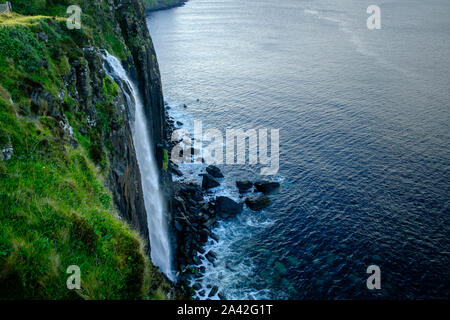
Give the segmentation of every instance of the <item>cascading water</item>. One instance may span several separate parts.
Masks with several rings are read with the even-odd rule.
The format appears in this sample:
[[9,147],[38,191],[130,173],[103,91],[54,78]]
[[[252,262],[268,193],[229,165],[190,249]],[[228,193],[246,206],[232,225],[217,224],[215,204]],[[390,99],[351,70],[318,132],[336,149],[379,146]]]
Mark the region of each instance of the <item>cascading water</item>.
[[172,269],[172,252],[170,242],[165,203],[159,185],[159,176],[155,159],[152,151],[150,138],[143,104],[138,90],[135,84],[128,76],[122,65],[118,59],[106,52],[105,51],[104,60],[106,65],[105,70],[120,86],[127,99],[127,102],[130,108],[134,108],[135,112],[134,123],[131,123],[133,138],[140,170],[150,239],[151,249],[151,257],[152,261],[170,280],[175,281],[176,278]]

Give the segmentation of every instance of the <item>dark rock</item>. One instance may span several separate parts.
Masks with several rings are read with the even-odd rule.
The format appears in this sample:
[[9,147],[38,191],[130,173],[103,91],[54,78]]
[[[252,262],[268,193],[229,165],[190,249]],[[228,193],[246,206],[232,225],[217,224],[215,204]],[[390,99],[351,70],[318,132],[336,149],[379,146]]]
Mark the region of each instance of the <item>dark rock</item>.
[[215,207],[216,214],[223,218],[227,218],[233,215],[235,215],[241,213],[243,209],[243,204],[240,204],[231,199],[227,197],[219,196],[221,197],[217,197]]
[[[193,259],[195,265],[200,265],[201,263],[201,258],[200,260],[199,256],[194,256]],[[199,271],[197,269],[196,271],[196,275],[199,275]]]
[[179,126],[183,126],[183,122],[179,121],[178,121],[175,123]]
[[12,146],[8,146],[1,148],[1,152],[3,162],[4,161],[9,161],[11,158],[14,152],[14,150]]
[[203,175],[202,188],[205,189],[209,189],[214,188],[219,186],[220,184],[215,178],[208,174],[204,174],[206,175]]
[[221,292],[219,292],[218,295],[219,299],[224,300],[226,300],[226,298],[225,294],[224,294]]
[[211,250],[205,255],[205,258],[212,263],[213,262],[217,259],[217,256],[215,252]]
[[218,286],[214,286],[211,290],[208,296],[211,297],[215,296],[217,293],[219,289]]
[[216,221],[216,219],[214,218],[210,218],[212,219],[209,219],[204,223],[205,227],[209,228],[210,227],[214,225]]
[[264,181],[259,181],[254,184],[257,190],[265,194],[269,194],[273,192],[279,188],[280,187],[280,183],[276,182]]
[[256,211],[260,211],[265,208],[269,206],[271,202],[270,198],[265,195],[255,195],[248,197],[245,201],[246,204],[251,210]]
[[219,241],[219,238],[216,234],[212,233],[211,232],[210,237],[217,242]]
[[202,248],[204,247],[198,247],[197,250],[200,254],[204,254],[205,253],[205,249]]
[[248,191],[253,187],[253,183],[249,181],[236,181],[236,185],[239,190],[240,193],[244,193]]
[[209,230],[207,229],[201,229],[199,232],[200,239],[202,242],[206,242],[207,241],[210,234]]
[[192,287],[193,289],[197,291],[201,289],[202,287],[200,283],[198,282],[196,282]]
[[198,294],[203,297],[204,297],[206,293],[205,290],[201,290]]
[[206,170],[209,174],[215,178],[222,178],[224,177],[221,171],[218,167],[211,165],[207,167]]
[[177,221],[175,221],[174,225],[176,230],[179,232],[181,232],[183,229],[182,225]]

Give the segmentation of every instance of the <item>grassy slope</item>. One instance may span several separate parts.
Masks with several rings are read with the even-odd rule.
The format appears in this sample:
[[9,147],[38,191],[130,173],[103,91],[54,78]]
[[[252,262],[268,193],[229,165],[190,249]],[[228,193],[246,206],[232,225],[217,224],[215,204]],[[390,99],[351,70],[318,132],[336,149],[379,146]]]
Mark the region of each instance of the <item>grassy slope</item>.
[[[83,137],[77,129],[86,124],[85,116],[76,113],[72,107],[73,102],[66,92],[63,105],[58,107],[69,119],[80,146],[74,148],[55,119],[45,115],[34,116],[28,90],[29,84],[39,82],[45,90],[55,95],[64,87],[63,77],[70,69],[69,61],[77,58],[83,45],[89,43],[108,49],[120,57],[127,55],[127,50],[120,39],[114,35],[112,25],[107,21],[97,22],[102,16],[84,11],[83,16],[84,28],[80,31],[70,31],[65,28],[65,18],[46,17],[54,15],[64,16],[64,1],[57,1],[63,5],[53,5],[55,1],[35,0],[13,1],[13,9],[35,16],[12,15],[0,17],[0,133],[0,147],[12,145],[14,153],[10,161],[0,161],[0,299],[10,298],[41,299],[122,299],[163,298],[167,286],[143,253],[140,237],[124,223],[119,221],[108,190],[104,186],[104,176],[108,165],[106,157],[94,159],[91,148],[101,132],[93,132]],[[97,107],[100,121],[97,131],[107,130],[114,115],[110,114],[110,103],[119,92],[110,79],[106,79],[103,87],[105,98]],[[76,292],[66,289],[66,270],[69,265],[78,265],[81,269],[82,289]],[[38,41],[36,35],[43,31],[48,35],[48,42]],[[41,67],[45,58],[48,68]],[[85,1],[71,1],[79,4]]]

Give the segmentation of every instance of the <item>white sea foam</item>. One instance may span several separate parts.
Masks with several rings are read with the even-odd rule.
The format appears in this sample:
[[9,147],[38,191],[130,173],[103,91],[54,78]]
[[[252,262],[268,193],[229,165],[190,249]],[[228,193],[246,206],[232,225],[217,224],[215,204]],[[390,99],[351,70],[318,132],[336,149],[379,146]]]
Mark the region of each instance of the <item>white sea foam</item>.
[[[241,214],[230,220],[222,221],[211,231],[219,238],[218,242],[210,237],[204,247],[205,254],[198,254],[202,263],[198,266],[188,266],[196,268],[204,267],[205,271],[202,277],[191,280],[191,286],[198,282],[202,288],[194,293],[194,298],[201,299],[207,298],[215,300],[219,299],[217,294],[209,298],[210,293],[215,284],[219,287],[219,291],[225,294],[226,298],[232,300],[253,298],[258,299],[270,299],[270,292],[267,288],[259,290],[248,286],[255,274],[255,265],[249,257],[243,257],[241,252],[237,252],[236,248],[243,242],[248,240],[253,234],[273,225],[274,221],[266,218],[261,212],[257,214],[246,208]],[[208,201],[212,200],[219,196],[225,196],[237,201],[242,201],[235,185],[235,177],[225,176],[220,186],[210,191],[204,198]],[[179,168],[183,173],[183,177],[173,176],[175,181],[187,181],[201,184],[202,178],[199,174],[205,173],[206,164],[194,164],[180,163]],[[182,104],[169,102],[169,114],[174,120],[183,122],[182,128],[193,132],[193,120],[188,112],[184,110]],[[216,253],[217,259],[214,265],[204,257],[211,250]],[[277,180],[283,180],[280,176]],[[202,296],[198,293],[206,293]]]

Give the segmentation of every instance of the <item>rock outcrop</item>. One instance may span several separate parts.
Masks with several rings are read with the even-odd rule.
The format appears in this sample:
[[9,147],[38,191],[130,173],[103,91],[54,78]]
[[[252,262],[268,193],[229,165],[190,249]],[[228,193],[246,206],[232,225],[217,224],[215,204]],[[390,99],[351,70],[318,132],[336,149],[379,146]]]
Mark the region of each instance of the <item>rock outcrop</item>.
[[149,12],[151,11],[155,11],[168,9],[184,5],[188,0],[143,0],[146,7]]

